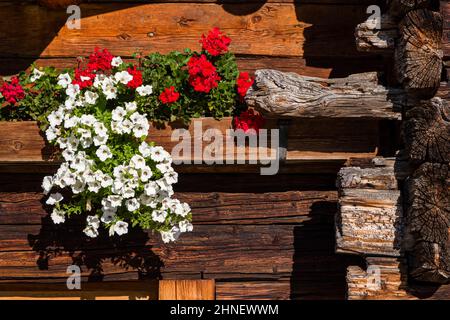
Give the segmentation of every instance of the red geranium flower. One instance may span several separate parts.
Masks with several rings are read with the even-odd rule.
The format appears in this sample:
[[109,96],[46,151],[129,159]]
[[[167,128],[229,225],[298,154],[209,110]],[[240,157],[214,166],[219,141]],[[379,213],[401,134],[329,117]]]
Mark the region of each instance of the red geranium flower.
[[241,72],[237,80],[237,91],[241,98],[244,98],[249,88],[253,85],[254,81],[254,78],[249,76],[248,72]]
[[216,27],[210,31],[207,36],[203,35],[200,41],[202,44],[203,49],[213,56],[217,56],[228,51],[228,47],[231,43],[231,39],[226,36],[221,32],[219,28]]
[[0,92],[8,103],[14,104],[21,100],[25,98],[25,93],[22,87],[19,83],[19,79],[17,77],[13,77],[10,82],[10,83],[5,82],[0,88]]
[[217,82],[221,80],[220,76],[217,74],[215,66],[202,54],[200,57],[195,56],[191,57],[188,62],[189,82],[193,87],[195,91],[209,93],[211,89],[217,87],[218,83]]
[[133,79],[129,82],[127,84],[128,87],[134,89],[142,85],[143,84],[143,80],[141,71],[137,70],[136,66],[133,66],[133,68],[128,68],[127,71],[129,74],[133,76]]
[[179,99],[180,95],[177,91],[176,93],[174,86],[172,86],[168,88],[165,88],[163,92],[160,94],[159,98],[162,103],[166,104],[170,104],[175,102]]
[[92,70],[88,68],[83,70],[79,68],[78,67],[75,71],[74,79],[71,84],[78,84],[80,88],[81,89],[89,87],[93,85],[93,80],[95,79],[95,75]]
[[241,129],[246,133],[250,130],[254,128],[255,132],[259,132],[259,129],[264,125],[265,121],[265,119],[259,114],[255,113],[253,109],[248,109],[248,110],[241,113],[238,117],[234,117],[234,123],[235,129]]
[[113,55],[106,49],[101,50],[97,47],[96,47],[93,53],[89,56],[88,69],[93,70],[103,70],[103,71],[112,69],[111,62],[113,58]]

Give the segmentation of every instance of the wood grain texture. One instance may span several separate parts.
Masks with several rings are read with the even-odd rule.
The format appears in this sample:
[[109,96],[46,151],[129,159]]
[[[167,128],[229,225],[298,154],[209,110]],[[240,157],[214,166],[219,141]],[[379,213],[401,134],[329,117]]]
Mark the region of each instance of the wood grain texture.
[[159,300],[215,300],[215,280],[159,280]]
[[337,79],[324,79],[301,76],[293,73],[286,73],[269,69],[263,69],[256,72],[255,84],[248,92],[245,98],[248,105],[253,107],[267,116],[278,117],[350,117],[363,118],[398,119],[402,118],[399,112],[404,101],[404,94],[402,90],[386,88],[379,84],[378,74],[374,73],[369,73],[352,75],[347,78]]
[[412,251],[411,268],[410,273],[412,278],[421,281],[425,281],[435,283],[449,283],[450,279],[450,271],[448,251],[449,247],[448,241],[449,237],[448,231],[450,226],[450,176],[448,164],[424,163],[415,171],[408,183],[407,187],[409,199],[408,218],[407,222],[408,226],[408,232],[413,238],[414,242],[413,246],[408,250]]
[[404,18],[400,23],[399,27],[400,37],[395,52],[397,77],[406,89],[418,91],[421,95],[429,98],[434,96],[440,84],[442,69],[442,60],[443,56],[442,45],[443,22],[442,17],[439,12],[435,12],[425,9],[421,9],[408,12]]
[[407,112],[404,124],[404,131],[406,146],[409,155],[412,160],[418,162],[429,161],[427,162],[450,163],[450,106],[448,102],[439,98],[434,98],[431,100],[426,101]]
[[[295,121],[288,133],[287,158],[288,162],[307,162],[342,163],[351,158],[363,158],[376,156],[385,143],[379,139],[380,124],[375,120],[361,120],[364,125],[354,128],[356,124],[355,120],[308,119]],[[237,165],[239,147],[236,140],[229,131],[232,127],[232,118],[225,118],[219,121],[209,118],[193,119],[189,127],[182,127],[176,124],[170,124],[163,128],[152,126],[149,132],[149,139],[172,153],[173,148],[180,142],[181,138],[171,138],[175,129],[184,129],[189,132],[190,142],[190,152],[174,152],[172,157],[186,165],[195,163],[200,164],[212,159],[204,156],[203,160],[196,158],[194,153],[196,146],[202,150],[200,154],[204,155],[205,149],[211,143],[204,140],[203,134],[208,129],[217,129],[222,134],[223,140],[222,148],[217,150],[217,154],[221,154],[224,162],[228,160]],[[22,121],[24,122],[0,122],[0,163],[3,171],[18,170],[13,166],[25,163],[34,164],[44,161],[49,160],[48,165],[52,163],[57,166],[57,155],[52,148],[47,145],[35,122]],[[250,159],[265,160],[274,160],[277,154],[277,149],[270,146],[270,136],[265,148],[253,148],[246,146],[242,155],[248,164]],[[277,128],[276,120],[267,120],[265,126],[268,130]],[[204,171],[215,171],[216,167],[207,165]],[[227,144],[234,147],[234,151],[226,149]],[[43,167],[42,170],[48,171],[53,169]]]
[[[365,18],[365,6],[340,4],[323,6],[314,4],[268,3],[263,5],[256,3],[231,3],[226,6],[213,3],[153,3],[149,4],[125,3],[81,4],[82,28],[78,30],[70,30],[64,27],[67,16],[64,11],[48,10],[33,4],[17,4],[13,2],[1,2],[0,7],[0,29],[9,34],[0,44],[1,57],[21,56],[30,57],[63,57],[86,56],[97,45],[108,48],[115,55],[130,56],[134,52],[139,51],[146,53],[154,51],[167,52],[173,50],[182,50],[187,47],[194,49],[199,48],[198,40],[201,34],[206,32],[214,26],[220,27],[234,40],[230,48],[234,53],[291,56],[351,56],[358,55],[354,46],[353,31],[356,24]],[[330,18],[336,16],[342,17],[339,29]],[[21,24],[22,28],[13,30],[8,26]]]

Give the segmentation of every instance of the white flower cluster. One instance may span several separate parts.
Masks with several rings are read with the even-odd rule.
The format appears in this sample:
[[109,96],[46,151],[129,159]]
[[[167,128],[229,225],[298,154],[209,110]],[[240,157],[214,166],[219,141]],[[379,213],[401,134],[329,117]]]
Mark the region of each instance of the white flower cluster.
[[[67,217],[73,213],[87,212],[87,225],[83,232],[90,237],[98,236],[101,224],[109,230],[109,235],[122,235],[128,233],[128,223],[159,231],[164,242],[175,241],[181,233],[192,231],[190,205],[171,198],[174,194],[172,185],[177,182],[178,176],[172,167],[171,155],[161,147],[145,143],[149,128],[149,123],[145,115],[138,112],[138,103],[134,101],[119,101],[117,93],[133,78],[127,71],[118,71],[109,76],[97,73],[92,88],[81,90],[78,85],[73,85],[69,74],[60,74],[58,84],[64,88],[67,96],[65,103],[48,115],[49,126],[46,132],[46,138],[61,149],[64,161],[54,176],[45,176],[42,185],[45,194],[49,196],[46,204],[54,206],[51,218],[55,224],[63,223]],[[144,85],[136,89],[140,97],[151,94],[152,87]],[[112,62],[113,68],[122,65],[120,57],[115,57]],[[73,193],[67,200],[63,205],[63,194]],[[51,193],[54,188],[65,191]]]

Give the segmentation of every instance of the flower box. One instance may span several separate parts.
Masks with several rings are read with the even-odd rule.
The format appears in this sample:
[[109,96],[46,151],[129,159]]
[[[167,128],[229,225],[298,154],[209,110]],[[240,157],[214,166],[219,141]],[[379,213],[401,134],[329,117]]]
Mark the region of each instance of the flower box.
[[[285,136],[280,131],[279,147],[286,147],[285,164],[308,163],[332,163],[341,164],[351,158],[368,158],[376,156],[387,142],[379,140],[379,132],[383,129],[381,124],[377,121],[369,120],[333,119],[296,119],[291,122]],[[20,121],[18,122],[0,122],[0,157],[1,171],[21,167],[21,170],[32,170],[32,166],[37,166],[57,164],[57,156],[51,146],[46,143],[45,138],[34,121]],[[233,159],[236,166],[237,150],[236,142],[233,155],[225,150],[227,141],[234,139],[226,131],[232,128],[232,118],[217,120],[210,118],[199,118],[192,120],[187,129],[190,135],[191,155],[191,160],[175,155],[173,160],[183,160],[185,164],[206,168],[202,164],[201,159],[195,159],[194,150],[201,147],[202,153],[211,142],[205,140],[203,136],[206,130],[215,129],[223,134],[223,151],[224,161]],[[149,140],[154,141],[156,145],[160,145],[170,152],[182,140],[170,141],[174,130],[186,127],[175,124],[171,124],[163,128],[152,125],[149,131]],[[247,145],[245,149],[245,158],[247,163],[251,154],[256,155],[266,154],[266,158],[259,158],[259,160],[274,160],[276,156],[276,146],[270,147],[270,135],[265,150],[258,150]],[[280,129],[277,120],[268,120],[263,128],[272,129]],[[229,165],[221,165],[222,168],[237,167]],[[211,171],[218,170],[216,166],[210,166]],[[355,126],[356,122],[361,125]]]

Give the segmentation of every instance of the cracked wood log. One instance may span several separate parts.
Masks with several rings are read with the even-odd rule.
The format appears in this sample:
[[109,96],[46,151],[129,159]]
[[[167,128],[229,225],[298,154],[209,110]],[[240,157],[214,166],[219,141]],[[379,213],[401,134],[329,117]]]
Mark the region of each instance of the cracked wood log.
[[406,118],[404,124],[404,133],[407,152],[412,160],[419,162],[427,161],[429,162],[446,163],[450,163],[450,106],[448,102],[439,98],[434,98],[431,100],[422,102],[422,104],[413,108],[406,113]]
[[423,97],[430,98],[434,96],[440,86],[443,52],[442,45],[443,22],[441,13],[423,9],[408,12],[404,18],[400,23],[399,28],[400,37],[395,51],[396,69],[397,76],[404,88],[411,92],[414,92]]
[[448,258],[448,235],[450,224],[450,172],[448,164],[424,163],[416,171],[408,182],[408,190],[409,202],[407,228],[410,235],[413,239],[413,247],[407,249],[412,252],[412,262],[410,265],[410,275],[417,280],[438,283],[446,283],[450,282],[450,268]]
[[386,167],[367,168],[349,167],[341,169],[338,175],[337,184],[339,191],[339,208],[336,219],[336,251],[342,253],[351,253],[365,255],[378,255],[400,257],[400,241],[402,237],[403,225],[403,213],[400,194],[393,164]]
[[378,74],[374,72],[350,75],[348,78],[329,79],[301,76],[294,73],[288,73],[267,69],[257,70],[254,84],[247,94],[245,99],[248,105],[259,111],[268,117],[338,117],[392,119],[401,119],[400,111],[405,99],[404,91],[400,89],[387,88],[380,84]]
[[365,52],[370,52],[392,54],[395,48],[395,41],[398,36],[398,23],[388,14],[382,14],[380,23],[381,29],[376,28],[376,21],[369,19],[358,25],[355,31],[356,43],[358,51]]

